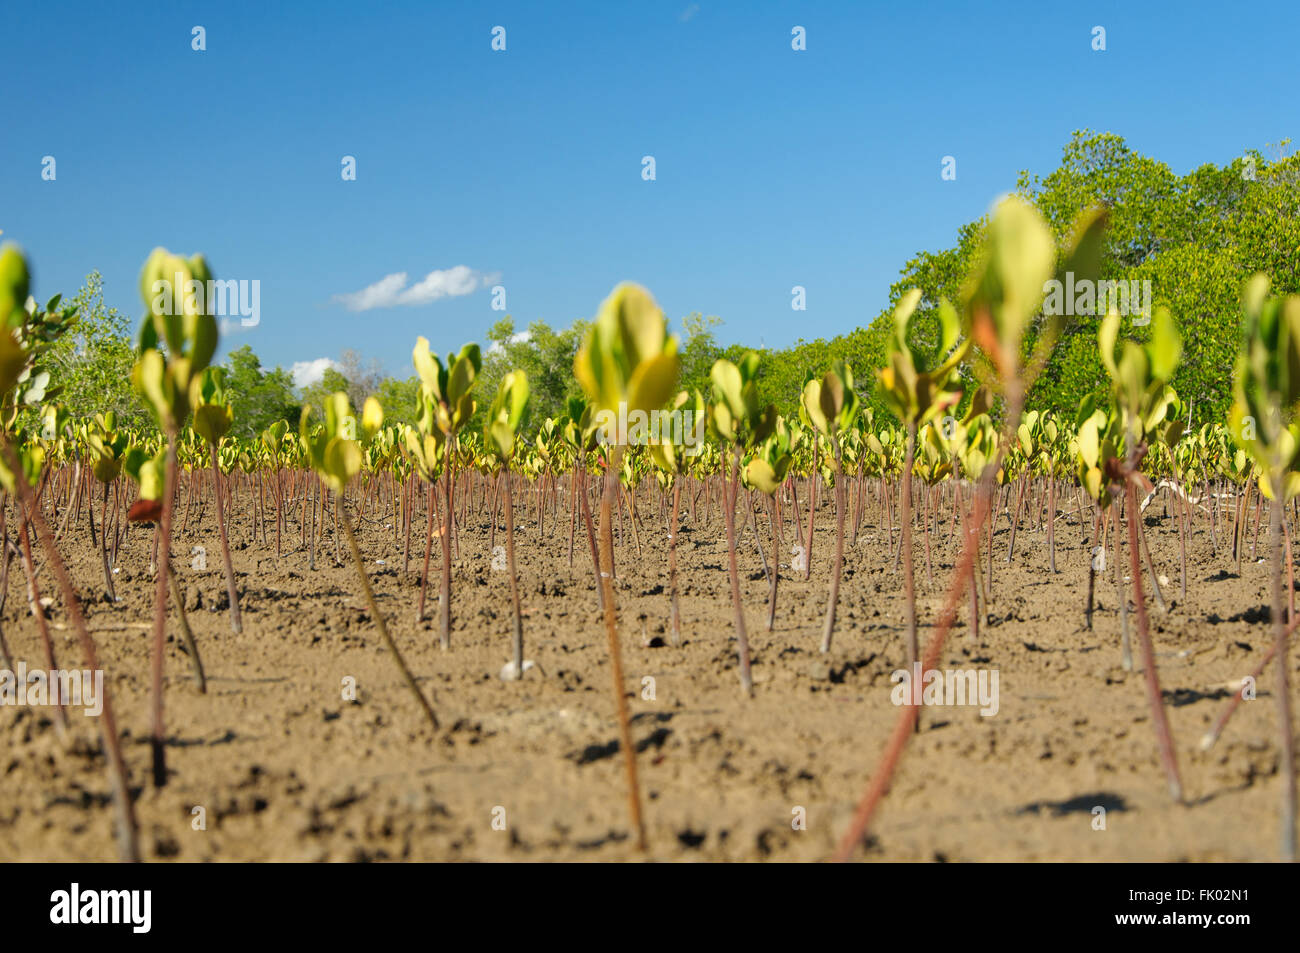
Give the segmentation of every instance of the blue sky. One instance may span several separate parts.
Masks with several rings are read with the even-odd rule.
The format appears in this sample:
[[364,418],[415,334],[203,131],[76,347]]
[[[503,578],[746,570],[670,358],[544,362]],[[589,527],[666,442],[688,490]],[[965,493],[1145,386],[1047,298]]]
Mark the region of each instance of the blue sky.
[[[740,2],[63,4],[8,0],[9,51],[0,168],[0,240],[17,240],[33,262],[38,298],[76,290],[92,268],[103,272],[108,302],[133,316],[143,314],[137,273],[153,246],[206,254],[218,277],[261,281],[261,324],[224,337],[223,350],[249,343],[269,366],[333,358],[350,346],[405,377],[417,334],[441,351],[484,336],[496,318],[488,285],[502,284],[517,328],[539,318],[559,327],[591,314],[616,282],[630,278],[648,285],[672,321],[695,310],[722,317],[719,339],[775,346],[839,333],[868,322],[887,304],[888,286],[914,252],[951,245],[958,225],[979,216],[1023,169],[1046,174],[1075,128],[1111,131],[1181,172],[1298,134],[1295,39],[1300,33],[1300,4],[1259,2],[1244,11],[1217,3],[748,3]],[[347,297],[404,272],[406,293],[371,291],[369,310],[351,310]],[[807,288],[807,311],[790,309],[794,285]],[[939,177],[944,155],[957,158],[956,181]],[[491,50],[492,28],[506,27],[506,51]],[[356,181],[340,177],[345,154],[357,159]],[[806,28],[806,51],[790,49],[795,25]],[[206,51],[190,49],[195,24],[206,30]],[[1106,52],[1090,48],[1096,25],[1106,28]],[[56,160],[56,180],[41,179],[44,156]],[[641,178],[645,155],[655,157],[656,180]]]

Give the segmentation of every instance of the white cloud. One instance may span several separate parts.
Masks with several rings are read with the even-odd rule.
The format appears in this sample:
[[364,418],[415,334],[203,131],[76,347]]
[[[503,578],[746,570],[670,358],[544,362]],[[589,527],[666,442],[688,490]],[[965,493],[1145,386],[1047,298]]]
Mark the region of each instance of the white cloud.
[[391,306],[396,303],[395,299],[406,284],[408,274],[404,272],[390,275],[358,292],[335,295],[333,300],[340,301],[351,311],[365,311],[373,308]]
[[341,364],[329,358],[324,357],[313,360],[295,362],[291,369],[293,380],[296,387],[301,388],[318,383],[322,380],[326,370],[332,368],[336,370],[341,370]]
[[700,5],[697,3],[691,3],[679,16],[679,21],[684,23],[689,21],[700,11]]
[[461,264],[448,269],[433,270],[421,279],[407,287],[408,273],[404,272],[391,274],[359,291],[334,295],[334,299],[353,312],[360,312],[377,308],[426,304],[443,298],[464,296],[489,285],[499,278],[499,274],[485,274]]
[[[517,343],[529,341],[531,338],[531,333],[528,329],[514,334],[510,338],[511,343]],[[499,342],[494,341],[488,349],[488,353],[501,352],[505,350]]]

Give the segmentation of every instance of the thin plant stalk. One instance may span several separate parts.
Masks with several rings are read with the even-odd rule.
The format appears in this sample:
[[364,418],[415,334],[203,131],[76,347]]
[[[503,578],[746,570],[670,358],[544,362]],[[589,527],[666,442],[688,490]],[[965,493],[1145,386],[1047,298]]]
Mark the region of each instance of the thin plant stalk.
[[[228,594],[230,623],[232,631],[237,634],[242,633],[242,621],[240,611],[239,600],[231,558],[224,509],[222,486],[217,445],[215,443],[210,446],[210,454],[213,477],[213,485],[216,513]],[[165,554],[169,561],[169,554]]]
[[[1201,750],[1208,751],[1214,746],[1232,715],[1236,711],[1243,699],[1242,689],[1238,689],[1210,728],[1202,737],[1200,744]],[[1257,683],[1259,678],[1277,653],[1278,645],[1276,641],[1268,649],[1249,677],[1251,683]],[[1287,636],[1293,634],[1300,620],[1294,618],[1287,624]]]
[[[677,537],[680,528],[679,519],[679,505],[681,493],[681,476],[676,476],[673,481],[673,496],[668,540],[669,546],[669,566],[671,613],[671,641],[673,645],[681,645],[681,632],[678,589],[677,582]],[[773,579],[773,590],[775,594],[775,579]]]
[[[1275,651],[1278,661],[1278,711],[1281,752],[1282,801],[1281,810],[1280,851],[1284,862],[1295,862],[1297,858],[1297,831],[1296,826],[1297,792],[1296,769],[1289,682],[1289,627],[1284,620],[1282,590],[1282,565],[1284,550],[1282,536],[1283,504],[1278,498],[1270,501],[1270,534],[1273,553],[1271,589],[1272,601],[1271,611],[1275,641]],[[1273,479],[1272,486],[1284,486],[1284,479]]]
[[1131,577],[1133,584],[1139,642],[1142,653],[1146,686],[1162,761],[1168,778],[1170,793],[1175,802],[1181,802],[1183,793],[1172,736],[1159,685],[1154,653],[1149,631],[1139,558],[1138,521],[1141,517],[1136,498],[1135,479],[1132,472],[1134,452],[1130,441],[1130,472],[1125,482],[1129,512],[1129,549]]
[[166,785],[165,736],[163,690],[163,676],[165,656],[165,634],[168,594],[167,566],[170,560],[170,550],[172,523],[177,476],[176,425],[169,420],[166,426],[166,456],[163,504],[156,544],[161,548],[161,557],[155,561],[156,570],[155,605],[152,633],[152,690],[151,735],[152,774],[155,787],[160,788]]
[[641,808],[635,749],[632,739],[629,712],[623,684],[624,679],[617,625],[617,612],[613,587],[613,508],[618,492],[619,457],[622,451],[616,450],[606,469],[600,507],[600,537],[602,564],[600,579],[603,596],[603,610],[611,659],[612,683],[627,780],[630,822],[635,834],[637,851],[645,852],[646,847],[645,828]]
[[1132,671],[1133,665],[1127,609],[1127,596],[1124,588],[1120,552],[1120,533],[1119,501],[1117,498],[1111,505],[1114,534],[1113,569],[1121,628],[1121,664],[1124,671]]
[[105,482],[103,488],[103,499],[101,509],[101,557],[107,592],[111,601],[116,603],[117,599],[110,569],[108,550],[107,528],[108,518],[107,514],[109,490],[109,484]]
[[912,472],[915,448],[916,427],[914,421],[908,421],[907,434],[901,493],[902,539],[902,554],[904,574],[906,625],[907,669],[910,673],[919,656],[914,580],[912,525]]
[[515,675],[522,678],[524,660],[522,617],[519,594],[515,557],[513,506],[513,495],[511,483],[511,475],[508,469],[503,469],[502,478],[505,490],[506,546],[513,615],[513,644]]
[[[1085,613],[1086,627],[1090,632],[1093,627],[1093,615],[1095,583],[1097,572],[1095,561],[1099,546],[1104,552],[1104,544],[1102,540],[1103,517],[1099,508],[1094,518],[1093,546],[1088,550],[1089,570],[1086,608]],[[1082,524],[1082,513],[1080,515]]]
[[443,511],[443,533],[440,547],[442,555],[442,577],[440,597],[440,647],[444,650],[450,649],[450,636],[452,619],[451,606],[451,549],[454,497],[454,482],[452,468],[452,446],[449,438],[446,450],[446,460],[443,477],[445,489],[445,505]]
[[834,556],[831,571],[829,596],[820,651],[827,654],[830,650],[833,635],[843,561],[844,515],[845,511],[840,447],[836,433],[832,432],[831,437],[834,465],[836,534]]
[[739,452],[738,447],[731,459],[731,493],[727,492],[727,479],[724,474],[723,491],[729,554],[729,570],[738,648],[738,666],[742,691],[746,697],[752,695],[753,682],[750,667],[750,655],[741,596],[737,557],[735,509],[740,490],[738,462]]
[[196,643],[185,611],[184,596],[179,586],[179,582],[169,559],[167,563],[167,568],[172,594],[176,607],[184,644],[191,663],[191,667],[199,693],[206,693],[206,677]]
[[369,609],[386,647],[398,668],[403,680],[415,697],[435,732],[439,729],[439,722],[433,709],[420,689],[389,632],[384,616],[379,608],[368,576],[365,571],[365,565],[350,522],[345,510],[342,492],[335,495],[336,516],[346,538]]
[[1056,520],[1055,476],[1054,463],[1049,466],[1048,479],[1048,504],[1047,541],[1049,565],[1050,573],[1056,574],[1054,525]]
[[[604,612],[606,604],[605,590],[601,581],[603,573],[599,556],[596,536],[592,522],[586,484],[585,474],[583,480],[584,485],[580,491],[581,509],[588,539],[599,602],[601,611]],[[611,555],[611,572],[612,570],[612,553]]]
[[574,546],[577,518],[577,488],[578,460],[575,455],[573,469],[570,475],[570,529],[568,551],[568,561],[571,570],[573,566],[574,556]]
[[[436,492],[435,484],[431,483],[429,489],[428,502],[426,518],[426,545],[421,576],[421,587],[417,607],[416,620],[418,624],[423,621],[433,537],[434,537],[434,522],[437,517]],[[445,536],[440,545],[445,547]]]
[[[40,590],[36,578],[28,530],[28,522],[25,517],[19,528],[19,535],[22,549],[23,564],[28,584],[30,612],[36,621],[40,636],[48,670],[52,673],[57,671],[57,663],[48,625],[41,602]],[[65,737],[68,726],[67,712],[61,695],[56,694],[57,699],[55,727],[60,738]]]
[[[1136,517],[1138,529],[1138,535],[1143,557],[1146,563],[1152,586],[1153,594],[1157,607],[1163,612],[1168,611],[1155,565],[1150,550],[1141,512],[1140,507]],[[1181,531],[1181,519],[1179,525]]]
[[817,468],[820,445],[814,437],[813,442],[813,464],[809,479],[809,506],[807,540],[806,542],[804,578],[806,582],[810,578],[812,561],[815,515],[817,500],[817,488],[818,472]]
[[772,561],[771,584],[767,628],[769,632],[773,630],[777,608],[777,600],[780,564],[779,557],[780,537],[779,490],[771,497],[772,531]]

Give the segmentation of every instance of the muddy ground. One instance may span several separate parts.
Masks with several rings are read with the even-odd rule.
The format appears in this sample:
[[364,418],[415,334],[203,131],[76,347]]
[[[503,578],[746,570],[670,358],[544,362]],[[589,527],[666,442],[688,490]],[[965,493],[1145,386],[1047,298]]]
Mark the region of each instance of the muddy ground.
[[[101,563],[84,530],[63,547],[83,596],[118,711],[146,859],[190,861],[633,860],[604,629],[582,535],[569,568],[566,515],[539,540],[536,519],[520,510],[517,535],[527,654],[541,668],[510,684],[497,676],[511,655],[508,576],[492,569],[485,517],[464,530],[456,567],[451,651],[438,649],[436,574],[425,623],[415,622],[418,560],[407,573],[389,521],[359,527],[367,568],[396,639],[443,722],[436,735],[424,723],[371,623],[351,562],[336,564],[330,535],[313,572],[292,523],[282,556],[249,539],[252,524],[241,502],[231,531],[245,630],[231,634],[211,507],[175,547],[210,688],[200,696],[169,620],[166,689],[169,784],[157,791],[149,780],[149,622],[153,590],[146,534],[135,533],[118,556],[118,604],[104,601]],[[1151,614],[1159,668],[1186,791],[1185,805],[1170,802],[1140,672],[1121,669],[1114,579],[1099,580],[1093,631],[1083,624],[1090,554],[1075,516],[1058,521],[1058,575],[1047,572],[1044,534],[1021,528],[1009,566],[1005,518],[996,534],[994,598],[977,639],[963,616],[946,649],[946,666],[999,671],[999,711],[985,718],[973,707],[927,709],[859,859],[902,861],[1266,861],[1278,859],[1280,785],[1275,676],[1267,671],[1212,753],[1201,753],[1197,742],[1230,696],[1226,684],[1249,673],[1268,648],[1268,564],[1212,552],[1208,521],[1199,516],[1191,544],[1187,602],[1178,599],[1178,534],[1159,501],[1146,512],[1152,548],[1173,606]],[[619,551],[617,605],[652,860],[816,861],[831,854],[898,718],[889,674],[904,665],[902,585],[872,511],[846,554],[837,633],[831,654],[818,653],[831,551],[829,509],[820,510],[811,581],[790,572],[787,538],[775,631],[765,630],[767,586],[751,537],[740,546],[743,594],[754,657],[754,697],[740,696],[723,524],[686,524],[678,537],[684,645],[668,645],[667,532],[646,505],[639,558],[629,530]],[[72,747],[59,743],[49,709],[0,707],[0,860],[114,860],[111,808],[96,721],[72,711]],[[14,655],[43,668],[38,634],[15,563],[2,622]],[[928,638],[955,555],[945,524],[929,584],[918,533],[917,568],[922,639]],[[83,661],[48,572],[40,574],[62,666]],[[191,566],[196,545],[207,548],[207,571]],[[357,701],[342,700],[346,677],[357,680]],[[1300,683],[1300,652],[1292,652],[1292,687]],[[1105,830],[1095,830],[1095,807],[1105,808]],[[654,678],[654,700],[642,697],[646,677]],[[807,829],[791,829],[801,807]]]

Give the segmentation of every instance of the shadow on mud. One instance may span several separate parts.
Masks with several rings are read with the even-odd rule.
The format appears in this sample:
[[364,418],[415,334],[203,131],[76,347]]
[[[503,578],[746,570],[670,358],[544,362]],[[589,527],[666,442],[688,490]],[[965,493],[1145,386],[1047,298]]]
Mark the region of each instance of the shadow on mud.
[[1100,807],[1109,812],[1122,812],[1130,809],[1122,796],[1106,792],[1096,792],[1082,795],[1063,801],[1040,801],[1031,803],[1016,810],[1015,815],[1050,813],[1052,817],[1060,817],[1075,813],[1092,813],[1095,808]]

